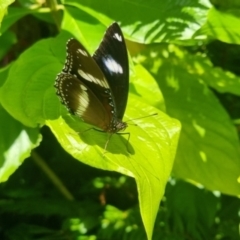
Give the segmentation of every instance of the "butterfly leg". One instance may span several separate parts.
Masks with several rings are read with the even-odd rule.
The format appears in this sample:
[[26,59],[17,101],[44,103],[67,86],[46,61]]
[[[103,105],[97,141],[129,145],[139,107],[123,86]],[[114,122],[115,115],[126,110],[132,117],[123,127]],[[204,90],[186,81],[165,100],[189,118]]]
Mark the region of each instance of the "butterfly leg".
[[[107,147],[110,140],[113,134],[114,133],[110,133],[108,136],[108,138],[105,144],[103,154],[103,156],[106,152]],[[96,131],[104,133],[107,133],[103,131],[95,128],[91,128],[94,129]]]
[[74,132],[76,133],[70,133],[75,135],[77,135],[75,134],[80,135],[90,130],[95,129],[92,127],[90,128],[89,128],[85,130],[80,132],[76,131]]
[[103,155],[105,154],[108,144],[113,134],[112,133],[108,135],[108,138],[105,144]]
[[[119,132],[116,134],[121,135],[128,135],[126,146],[128,153],[132,154],[131,153],[131,151],[129,147],[130,133],[131,132],[125,132],[127,133],[123,132],[125,133],[119,133]],[[114,133],[110,133],[108,136],[108,138],[105,144],[103,156],[105,154],[108,144],[111,138]]]
[[96,130],[96,129],[92,127],[90,128],[89,128],[83,131],[77,133],[81,134],[93,129]]

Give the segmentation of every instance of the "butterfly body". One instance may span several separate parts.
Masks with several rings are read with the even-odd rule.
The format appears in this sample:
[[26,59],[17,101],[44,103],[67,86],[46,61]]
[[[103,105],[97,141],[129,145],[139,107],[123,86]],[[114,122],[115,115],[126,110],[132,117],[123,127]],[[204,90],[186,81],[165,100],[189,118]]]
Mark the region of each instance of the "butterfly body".
[[125,129],[127,125],[122,119],[125,111],[128,95],[129,75],[127,51],[123,35],[120,28],[117,23],[113,23],[107,30],[100,45],[93,55],[92,57],[82,44],[75,39],[68,40],[67,45],[67,55],[65,63],[61,73],[58,74],[55,82],[55,86],[57,90],[57,94],[60,98],[61,101],[71,113],[79,117],[85,122],[94,126],[105,132],[112,134]]

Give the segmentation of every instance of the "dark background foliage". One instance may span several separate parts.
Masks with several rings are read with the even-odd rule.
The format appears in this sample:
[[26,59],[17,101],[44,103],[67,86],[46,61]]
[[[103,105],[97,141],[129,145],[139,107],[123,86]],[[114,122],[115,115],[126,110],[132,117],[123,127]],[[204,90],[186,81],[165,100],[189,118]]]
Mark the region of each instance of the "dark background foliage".
[[[147,56],[147,61],[135,60],[135,64],[141,63],[157,81],[166,102],[167,113],[181,121],[183,128],[176,160],[157,214],[152,239],[185,239],[190,240],[213,239],[239,239],[239,216],[240,202],[238,198],[237,177],[234,187],[230,187],[232,179],[227,182],[228,174],[235,177],[231,172],[232,166],[227,157],[224,166],[220,155],[209,154],[213,159],[214,171],[212,165],[202,168],[201,163],[191,164],[195,156],[191,152],[199,152],[198,146],[205,146],[223,150],[222,154],[226,156],[230,148],[226,147],[215,138],[210,138],[208,143],[198,142],[188,127],[191,123],[186,120],[188,115],[182,107],[181,95],[175,97],[159,79],[164,79],[170,64],[176,66],[174,70],[179,79],[183,79],[187,76],[192,76],[190,81],[194,82],[196,75],[193,75],[202,67],[206,73],[197,77],[202,78],[217,104],[212,109],[220,108],[232,125],[228,132],[239,134],[240,101],[239,96],[240,89],[239,76],[240,39],[229,41],[227,37],[216,32],[216,36],[206,30],[207,23],[212,21],[208,12],[218,11],[224,14],[238,7],[234,1],[226,6],[215,1],[206,8],[205,1],[182,1],[180,8],[185,9],[179,16],[175,4],[170,1],[158,5],[157,1],[141,4],[133,1],[128,5],[121,1],[110,2],[98,1],[81,1],[81,7],[62,9],[60,3],[56,12],[50,1],[45,2],[20,0],[10,5],[1,27],[2,35],[0,39],[0,87],[6,81],[11,64],[18,61],[20,55],[40,40],[56,37],[60,32],[63,14],[70,14],[83,22],[102,20],[100,15],[93,20],[91,10],[117,21],[122,21],[124,34],[129,33],[127,41],[131,57]],[[138,189],[134,179],[116,172],[94,168],[75,159],[63,149],[50,129],[38,119],[37,124],[41,123],[40,136],[38,130],[21,124],[25,121],[17,118],[12,124],[12,113],[1,98],[1,125],[2,145],[12,146],[14,142],[10,136],[18,136],[20,128],[25,130],[31,137],[32,155],[20,152],[15,153],[20,160],[16,167],[11,155],[12,168],[0,185],[0,239],[77,239],[81,240],[108,239],[147,239],[139,209]],[[226,83],[223,91],[218,85],[215,69],[221,69],[218,78],[227,78],[229,72],[234,73],[235,84]],[[205,34],[208,38],[199,40],[185,35],[183,29],[188,29],[193,34]],[[159,59],[164,59],[164,53],[170,57],[159,68],[159,72],[150,71]],[[150,26],[156,13],[157,19],[162,26],[161,30]],[[202,101],[198,87],[193,94],[199,102],[193,107],[198,111],[197,104]],[[218,136],[223,128],[223,138],[228,142],[233,139],[224,134],[225,126],[220,126]],[[193,89],[190,82],[185,82],[185,90]],[[239,143],[236,139],[233,145],[238,153]],[[2,148],[2,159],[10,158]],[[151,12],[147,7],[157,5],[157,9]],[[4,168],[4,161],[1,160],[0,173]],[[238,168],[239,159],[232,158]],[[78,5],[78,2],[68,2],[71,6]],[[151,52],[156,51],[155,59],[151,56]],[[148,99],[150,105],[157,104]],[[186,11],[191,8],[197,11]],[[124,18],[124,14],[132,17]],[[183,138],[190,134],[189,139]],[[134,93],[134,87],[129,87]],[[221,119],[221,114],[215,117]],[[211,120],[211,115],[205,121]],[[215,129],[212,123],[210,129]],[[145,11],[147,17],[142,16]],[[166,21],[167,17],[173,21]],[[182,21],[175,21],[176,17]],[[185,67],[188,71],[182,72]]]

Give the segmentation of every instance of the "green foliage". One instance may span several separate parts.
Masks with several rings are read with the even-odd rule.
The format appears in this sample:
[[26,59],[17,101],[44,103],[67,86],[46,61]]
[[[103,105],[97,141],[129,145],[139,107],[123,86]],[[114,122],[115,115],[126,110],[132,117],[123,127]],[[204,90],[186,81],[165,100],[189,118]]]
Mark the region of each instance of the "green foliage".
[[219,11],[213,8],[209,11],[208,16],[208,20],[202,27],[198,33],[198,34],[202,34],[207,35],[210,37],[218,39],[224,42],[225,42],[233,44],[239,44],[239,37],[240,37],[238,29],[239,27],[240,21],[239,17],[240,9],[233,9],[226,11]]
[[13,118],[0,106],[0,116],[1,122],[6,124],[6,128],[2,124],[0,137],[1,139],[0,152],[2,153],[0,156],[0,166],[1,164],[0,178],[1,182],[6,181],[9,177],[22,163],[26,158],[30,156],[31,149],[32,149],[39,145],[41,139],[41,135],[39,135],[38,129],[29,128],[23,125],[18,121]]
[[[164,95],[167,110],[170,115],[180,120],[182,124],[182,130],[178,149],[173,171],[175,175],[182,178],[189,179],[202,184],[209,189],[214,190],[218,190],[226,194],[238,195],[240,189],[237,181],[240,170],[240,165],[237,159],[240,159],[240,153],[238,136],[231,119],[216,97],[206,84],[213,81],[211,76],[219,76],[219,69],[213,69],[209,74],[209,66],[205,64],[203,57],[190,57],[188,53],[172,46],[162,46],[164,47],[151,48],[144,53],[145,59],[143,62],[147,69],[152,69],[152,73]],[[232,84],[225,78],[225,91],[229,91]],[[159,59],[163,59],[155,71],[154,66]],[[219,77],[215,77],[215,85],[217,83]],[[150,56],[152,52],[155,52],[154,58]],[[167,54],[168,58],[164,60],[164,54]],[[239,82],[237,76],[234,85]],[[223,73],[223,78],[227,74]],[[186,146],[188,150],[186,153]]]
[[[0,55],[2,66],[0,70],[0,150],[0,239],[150,239],[239,239],[238,227],[240,202],[236,197],[240,192],[240,153],[238,131],[232,122],[239,122],[238,97],[240,93],[239,67],[234,60],[240,53],[236,44],[240,43],[238,4],[234,1],[223,4],[213,1],[202,0],[182,1],[93,1],[66,1],[56,5],[56,1],[48,1],[48,5],[43,5],[40,1],[20,0],[10,7],[1,24]],[[65,44],[70,37],[74,37],[83,43],[92,54],[96,49],[106,29],[114,21],[118,21],[127,40],[130,64],[130,87],[128,104],[124,118],[130,124],[126,131],[131,134],[129,143],[126,135],[113,135],[105,153],[104,148],[108,135],[94,130],[84,131],[90,127],[75,117],[71,116],[57,98],[53,85],[56,77],[63,67],[66,55]],[[0,20],[11,1],[0,2]],[[218,46],[229,54],[220,57]],[[156,113],[158,114],[147,118],[140,118]]]

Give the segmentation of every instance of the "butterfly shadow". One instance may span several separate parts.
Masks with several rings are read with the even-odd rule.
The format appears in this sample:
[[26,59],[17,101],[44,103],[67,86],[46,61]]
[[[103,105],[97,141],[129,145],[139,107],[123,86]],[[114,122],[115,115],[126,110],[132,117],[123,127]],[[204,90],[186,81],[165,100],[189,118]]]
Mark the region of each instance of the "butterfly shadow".
[[130,142],[130,132],[120,132],[112,134],[96,129],[92,126],[83,122],[81,122],[75,117],[69,116],[65,116],[64,119],[65,121],[68,125],[74,132],[75,133],[68,133],[70,134],[74,134],[78,135],[83,142],[88,145],[93,147],[97,145],[103,149],[102,154],[103,152],[103,156],[109,152],[113,154],[123,154],[127,156],[129,156],[129,154],[134,155],[135,151],[131,143]]

